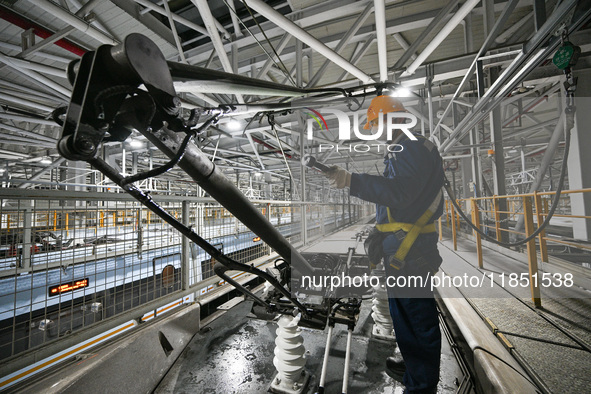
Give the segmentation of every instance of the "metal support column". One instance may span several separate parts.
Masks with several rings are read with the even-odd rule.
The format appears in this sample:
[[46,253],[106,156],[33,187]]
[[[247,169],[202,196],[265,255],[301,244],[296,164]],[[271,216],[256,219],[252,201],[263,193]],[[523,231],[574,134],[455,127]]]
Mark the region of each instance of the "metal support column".
[[[494,149],[492,166],[493,176],[493,191],[495,195],[506,195],[505,172],[504,151],[502,130],[501,107],[494,108],[490,115],[490,135],[493,151]],[[501,222],[499,227],[501,236],[500,239],[497,233],[497,238],[504,242],[508,242],[508,233],[502,229],[508,229],[506,220],[507,213],[499,213],[499,219]],[[498,201],[499,212],[507,212],[507,200],[501,197]],[[498,70],[491,67],[490,72],[491,84],[495,80],[498,75]]]
[[[589,133],[588,126],[591,122],[591,111],[588,110],[591,104],[591,70],[575,71],[573,73],[578,79],[576,103],[575,126],[571,131],[572,137],[568,162],[568,183],[570,189],[578,189],[591,188],[591,171],[587,171],[591,166],[591,156],[587,152],[589,146],[591,146],[591,133]],[[571,203],[571,215],[591,216],[591,193],[574,193],[570,195]],[[589,241],[591,238],[591,219],[578,218],[573,220],[573,238],[580,240]]]
[[[300,176],[301,188],[301,200],[303,204],[301,206],[301,227],[302,241],[304,245],[307,244],[307,207],[305,203],[306,201],[306,167],[300,163],[300,170],[301,178]],[[303,45],[302,41],[298,39],[296,42],[296,81],[297,87],[302,87],[303,81],[303,66],[302,62],[303,52]],[[296,118],[297,122],[300,126],[300,157],[304,157],[306,153],[305,148],[305,138],[304,125],[305,123],[299,114],[293,114]]]
[[[181,237],[181,277],[182,289],[185,290],[190,287],[190,268],[191,259],[190,242],[188,237]],[[181,218],[183,225],[188,226],[190,225],[189,202],[187,201],[183,201],[181,211]]]
[[32,212],[33,200],[29,201],[23,201],[24,209],[24,219],[23,223],[24,227],[23,231],[22,252],[21,268],[27,269],[31,269],[31,264],[32,246],[34,245],[32,241]]

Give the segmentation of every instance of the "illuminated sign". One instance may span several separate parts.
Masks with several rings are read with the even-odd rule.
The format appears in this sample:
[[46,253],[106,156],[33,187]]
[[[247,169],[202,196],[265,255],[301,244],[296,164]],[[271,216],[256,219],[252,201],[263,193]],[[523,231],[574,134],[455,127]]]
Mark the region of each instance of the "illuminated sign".
[[257,242],[261,240],[261,238],[259,237],[254,237],[253,240],[253,242]]
[[55,296],[89,286],[89,279],[85,278],[67,283],[65,283],[49,287],[49,296]]

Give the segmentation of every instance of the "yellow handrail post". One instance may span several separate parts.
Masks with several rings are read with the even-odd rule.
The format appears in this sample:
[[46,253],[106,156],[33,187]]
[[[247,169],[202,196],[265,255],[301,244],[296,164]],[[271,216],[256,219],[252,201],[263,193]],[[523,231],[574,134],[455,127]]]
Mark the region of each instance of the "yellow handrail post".
[[[478,228],[480,228],[480,220],[478,206],[477,201],[472,198],[469,200],[471,201],[472,221],[474,225]],[[478,264],[479,268],[483,268],[483,264],[482,247],[481,237],[480,233],[479,233],[474,230],[474,234],[476,238],[477,250]]]
[[53,223],[54,227],[53,230],[54,232],[57,231],[57,213],[54,209],[53,219]]
[[[537,307],[541,307],[541,300],[540,291],[537,278],[538,274],[537,256],[536,251],[535,238],[527,242],[528,267],[529,269],[529,278],[532,300],[536,308]],[[523,200],[524,219],[525,224],[526,238],[534,232],[534,228],[532,206],[532,202],[530,197],[524,195]]]
[[495,194],[495,196],[493,196],[493,206],[494,212],[495,228],[496,236],[498,241],[501,241],[502,239],[500,220],[500,211],[498,198]]
[[[539,228],[544,220],[542,200],[540,195],[535,190],[534,194],[536,215],[537,215],[537,222]],[[545,238],[545,230],[542,230],[538,236],[540,248],[541,258],[542,262],[548,262],[548,257],[547,244]]]
[[445,202],[446,206],[445,212],[446,214],[446,222],[448,228],[450,226],[449,211],[449,206],[451,201],[446,200]]
[[456,212],[457,227],[461,232],[461,217],[459,213],[460,212]]
[[545,198],[543,201],[544,205],[544,213],[548,213],[549,211],[549,200],[550,202],[549,198]]
[[100,227],[104,227],[104,211],[100,211]]
[[457,239],[456,228],[455,211],[455,207],[452,203],[451,207],[452,227],[452,237],[454,250],[457,250]]
[[9,214],[6,215],[7,219],[7,232],[10,232],[10,225],[11,215]]
[[65,224],[66,236],[69,237],[69,213],[66,213],[65,222]]

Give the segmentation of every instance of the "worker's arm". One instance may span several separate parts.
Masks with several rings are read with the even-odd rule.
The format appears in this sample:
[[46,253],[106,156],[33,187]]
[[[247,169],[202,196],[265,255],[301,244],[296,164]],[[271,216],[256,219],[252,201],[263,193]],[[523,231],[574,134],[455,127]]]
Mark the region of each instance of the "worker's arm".
[[435,157],[419,143],[410,143],[404,145],[404,151],[397,153],[398,157],[396,164],[396,173],[392,178],[373,175],[352,173],[350,187],[350,195],[385,206],[394,206],[398,209],[403,209],[410,206],[417,198],[431,180],[437,164]]

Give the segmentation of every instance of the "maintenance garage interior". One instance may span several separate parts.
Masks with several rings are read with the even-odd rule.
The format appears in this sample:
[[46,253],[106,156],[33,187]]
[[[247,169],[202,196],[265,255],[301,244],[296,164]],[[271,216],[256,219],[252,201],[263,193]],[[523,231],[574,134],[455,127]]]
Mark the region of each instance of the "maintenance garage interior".
[[[12,393],[404,393],[406,386],[386,370],[386,359],[400,354],[390,312],[384,263],[371,263],[365,245],[376,223],[376,204],[351,195],[347,187],[336,188],[327,176],[333,166],[352,174],[382,175],[395,130],[428,142],[441,155],[445,177],[442,214],[433,224],[442,263],[427,285],[434,291],[442,343],[437,393],[590,393],[591,347],[591,55],[591,0],[268,0],[0,0],[0,391]],[[378,135],[364,130],[373,98],[394,97],[404,120]],[[321,284],[296,276],[328,267],[333,274]]]

